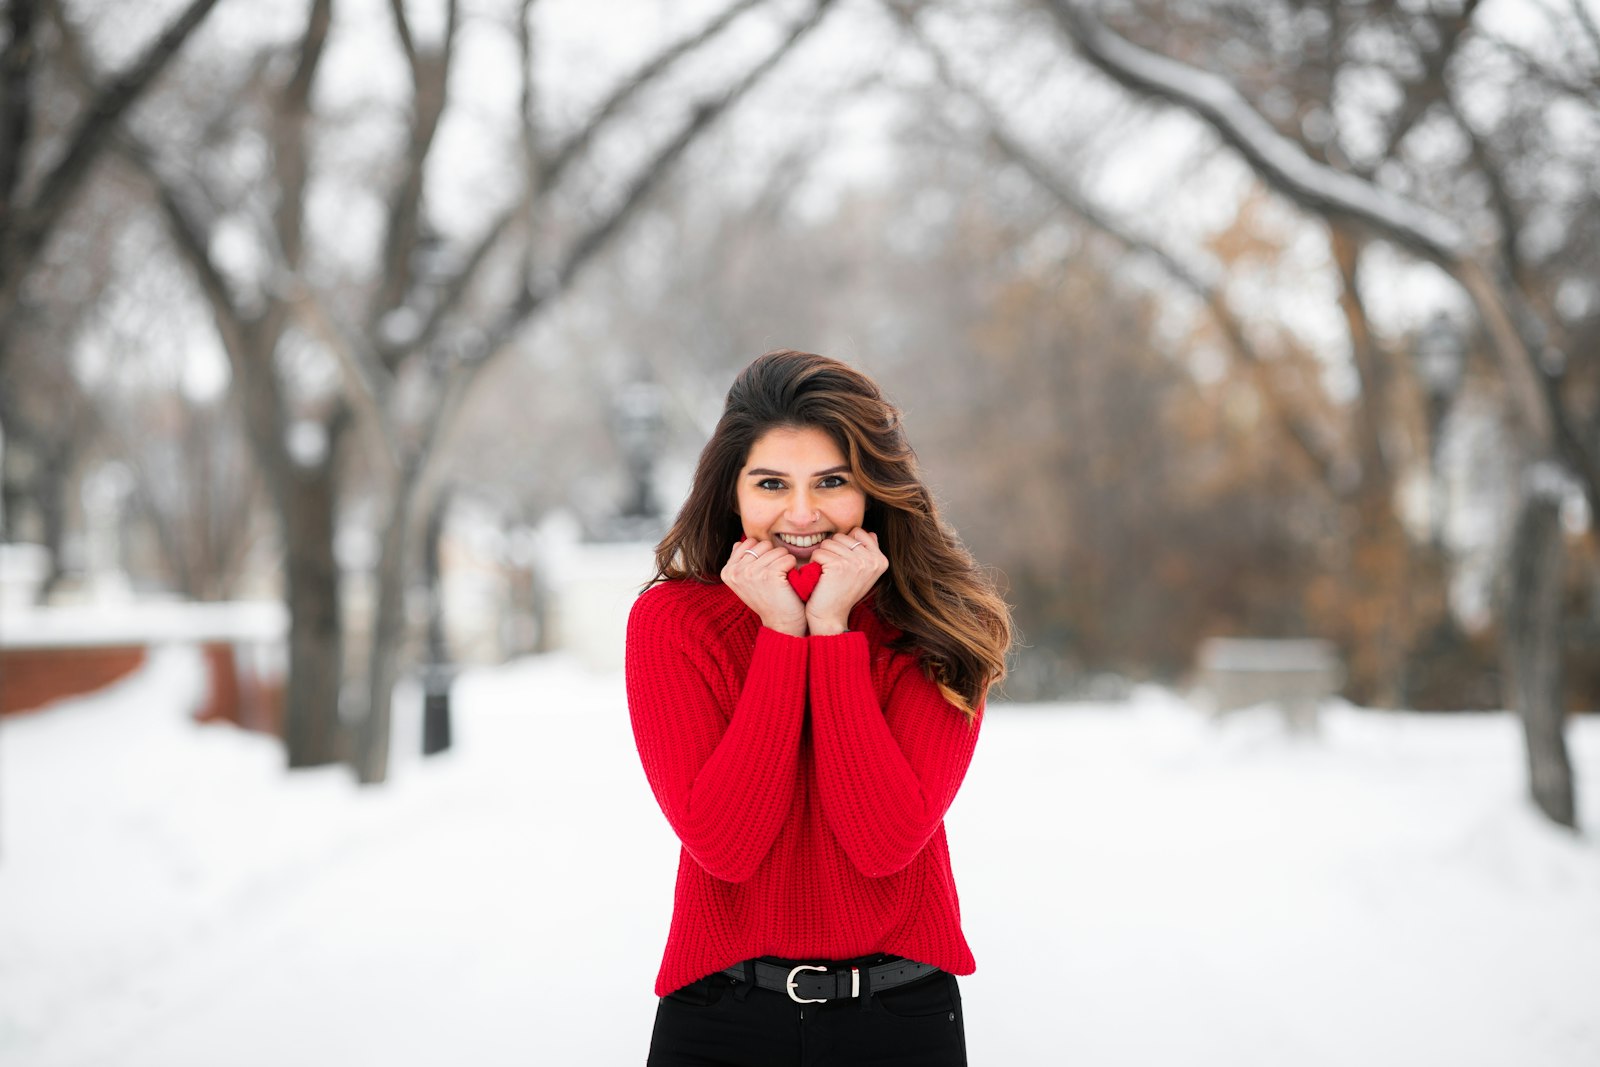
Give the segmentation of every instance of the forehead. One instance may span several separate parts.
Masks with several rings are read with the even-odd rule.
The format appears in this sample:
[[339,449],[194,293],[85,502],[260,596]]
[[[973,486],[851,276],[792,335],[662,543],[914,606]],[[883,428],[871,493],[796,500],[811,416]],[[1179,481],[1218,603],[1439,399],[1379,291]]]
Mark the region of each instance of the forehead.
[[819,427],[779,427],[769,430],[755,441],[746,457],[745,468],[763,468],[789,473],[806,473],[829,469],[846,464],[846,457],[831,436]]

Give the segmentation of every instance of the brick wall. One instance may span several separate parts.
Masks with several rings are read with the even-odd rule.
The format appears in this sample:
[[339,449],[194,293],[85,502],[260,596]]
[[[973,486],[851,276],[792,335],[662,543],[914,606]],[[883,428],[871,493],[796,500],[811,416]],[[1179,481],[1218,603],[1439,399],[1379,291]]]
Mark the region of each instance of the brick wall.
[[213,642],[201,646],[207,667],[208,689],[206,704],[195,714],[198,720],[204,722],[229,722],[250,730],[281,736],[283,692],[282,679],[266,676],[251,668],[247,657],[242,657],[233,645],[225,642]]
[[31,649],[0,649],[0,714],[7,715],[36,709],[56,700],[93,692],[132,672],[144,662],[145,648],[138,646]]

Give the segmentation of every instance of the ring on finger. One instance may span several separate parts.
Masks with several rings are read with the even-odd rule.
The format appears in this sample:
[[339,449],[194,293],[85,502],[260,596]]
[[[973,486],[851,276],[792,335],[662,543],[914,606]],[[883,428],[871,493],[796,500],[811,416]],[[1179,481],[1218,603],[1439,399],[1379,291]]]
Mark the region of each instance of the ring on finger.
[[744,553],[753,557],[759,558],[759,554],[753,550],[749,549],[745,549]]
[[850,550],[853,551],[862,546],[862,542],[851,540],[851,546],[852,546]]

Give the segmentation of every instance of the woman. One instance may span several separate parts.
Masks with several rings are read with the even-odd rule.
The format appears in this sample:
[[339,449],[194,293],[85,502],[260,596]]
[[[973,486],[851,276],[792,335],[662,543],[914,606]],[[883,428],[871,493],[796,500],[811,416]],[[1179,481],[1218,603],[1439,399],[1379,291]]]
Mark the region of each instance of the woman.
[[963,935],[942,820],[972,758],[987,689],[1001,678],[1010,637],[1009,610],[939,515],[901,430],[899,414],[867,376],[822,355],[779,350],[759,357],[734,382],[715,433],[702,452],[688,500],[657,551],[657,576],[633,607],[627,637],[627,692],[637,747],[654,794],[682,844],[672,923],[656,986],[659,1001],[649,1065],[966,1064],[957,976],[973,973],[975,963]]

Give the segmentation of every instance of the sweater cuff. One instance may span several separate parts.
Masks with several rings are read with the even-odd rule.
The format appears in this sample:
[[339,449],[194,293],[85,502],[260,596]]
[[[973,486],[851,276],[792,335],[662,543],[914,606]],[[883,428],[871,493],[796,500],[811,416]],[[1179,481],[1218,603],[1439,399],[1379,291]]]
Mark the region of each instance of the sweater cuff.
[[851,680],[869,677],[871,661],[870,648],[865,634],[859,631],[847,631],[841,634],[812,636],[805,639],[810,647],[810,671],[813,694],[820,688],[829,698],[841,695],[841,691],[849,688]]
[[761,626],[758,630],[747,679],[760,678],[763,683],[790,683],[803,687],[809,652],[807,639],[789,635]]

